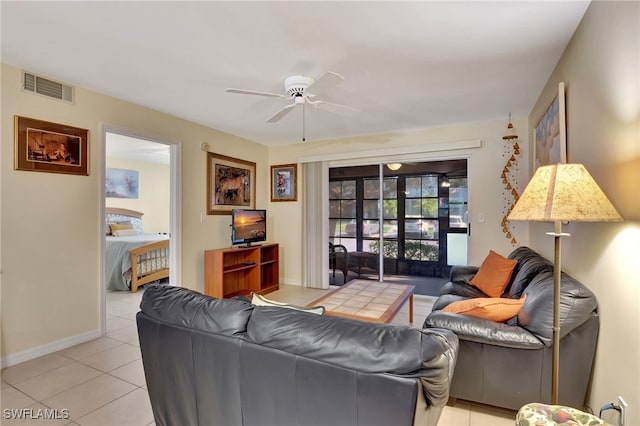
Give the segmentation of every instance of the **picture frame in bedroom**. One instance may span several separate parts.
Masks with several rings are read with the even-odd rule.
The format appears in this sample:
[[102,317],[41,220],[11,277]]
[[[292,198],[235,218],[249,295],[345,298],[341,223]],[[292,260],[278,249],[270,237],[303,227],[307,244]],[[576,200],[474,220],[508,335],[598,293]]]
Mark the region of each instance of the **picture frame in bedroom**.
[[207,215],[230,215],[233,208],[242,208],[251,209],[255,208],[256,168],[256,163],[213,153],[207,151]]
[[88,160],[89,162],[88,147],[89,130],[80,128],[16,115],[14,119],[14,166],[16,170],[69,174],[84,176],[89,176]]
[[534,131],[534,171],[540,166],[567,162],[567,138],[565,108],[565,89],[564,82],[558,83],[558,92],[536,125]]
[[137,170],[133,170],[113,168],[106,168],[105,191],[105,196],[108,198],[123,198],[138,199],[139,195],[139,174]]

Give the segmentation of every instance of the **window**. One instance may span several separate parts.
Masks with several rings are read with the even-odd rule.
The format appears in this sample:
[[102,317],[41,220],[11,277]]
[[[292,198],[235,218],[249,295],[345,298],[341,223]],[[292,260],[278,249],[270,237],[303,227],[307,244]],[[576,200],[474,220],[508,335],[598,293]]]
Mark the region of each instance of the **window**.
[[356,224],[357,220],[356,209],[356,180],[345,180],[343,181],[331,181],[329,187],[329,225],[330,241],[336,244],[342,244],[350,251],[355,251],[356,247]]
[[449,179],[449,208],[450,212],[449,219],[449,226],[452,228],[466,228],[468,221],[468,207],[467,178]]
[[438,261],[439,232],[438,213],[438,176],[431,175],[406,177],[405,220],[404,224],[405,230],[405,244],[404,257],[409,260]]

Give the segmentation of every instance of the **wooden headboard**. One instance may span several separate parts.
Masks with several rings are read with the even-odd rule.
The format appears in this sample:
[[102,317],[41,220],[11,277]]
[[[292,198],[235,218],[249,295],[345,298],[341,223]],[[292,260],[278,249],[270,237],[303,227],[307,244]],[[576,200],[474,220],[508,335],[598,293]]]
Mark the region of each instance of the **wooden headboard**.
[[144,214],[144,213],[133,210],[122,208],[106,207],[105,212],[106,216],[113,215],[119,215],[128,216],[140,219]]

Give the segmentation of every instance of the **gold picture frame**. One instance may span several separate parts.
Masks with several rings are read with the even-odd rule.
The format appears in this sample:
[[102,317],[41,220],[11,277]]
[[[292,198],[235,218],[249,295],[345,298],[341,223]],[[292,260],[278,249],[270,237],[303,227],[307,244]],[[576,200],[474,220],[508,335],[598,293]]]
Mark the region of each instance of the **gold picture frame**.
[[565,93],[564,82],[560,82],[558,86],[558,94],[554,98],[536,125],[534,131],[534,171],[541,166],[550,164],[563,163],[567,163],[567,140],[565,106]]
[[283,165],[277,165],[271,166],[271,202],[290,201],[297,201],[297,164],[287,164]]
[[207,215],[230,215],[233,208],[255,209],[256,163],[208,152],[207,157]]
[[88,140],[89,130],[15,115],[14,120],[14,169],[18,170],[68,174],[89,176],[88,159]]

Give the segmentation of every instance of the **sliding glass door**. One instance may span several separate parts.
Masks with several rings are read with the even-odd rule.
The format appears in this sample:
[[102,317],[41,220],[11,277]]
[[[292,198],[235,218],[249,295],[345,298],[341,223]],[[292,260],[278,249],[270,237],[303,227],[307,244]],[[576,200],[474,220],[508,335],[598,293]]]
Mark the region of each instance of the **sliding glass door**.
[[[354,278],[360,278],[392,280],[396,277],[444,276],[449,270],[450,245],[457,249],[459,257],[466,257],[467,206],[466,187],[466,160],[404,164],[396,170],[378,165],[332,168],[329,172],[329,189],[329,242],[348,254],[348,264],[338,274],[338,278],[331,275],[334,284],[340,284],[341,273],[347,281]],[[462,240],[450,237],[456,233]]]

